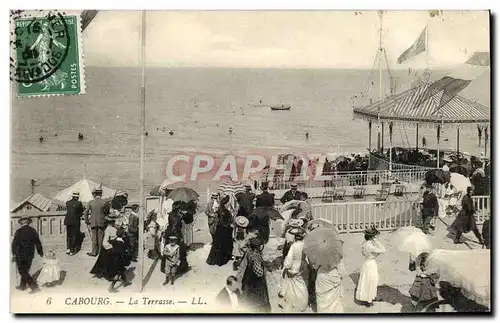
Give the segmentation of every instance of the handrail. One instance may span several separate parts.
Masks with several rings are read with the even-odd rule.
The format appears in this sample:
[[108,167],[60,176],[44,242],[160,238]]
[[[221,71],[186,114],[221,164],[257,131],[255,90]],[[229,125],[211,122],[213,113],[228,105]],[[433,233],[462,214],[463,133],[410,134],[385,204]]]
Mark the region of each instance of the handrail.
[[327,220],[336,225],[338,231],[342,233],[360,232],[374,225],[381,231],[388,230],[394,230],[401,227],[414,225],[416,223],[418,211],[417,199],[385,202],[369,202],[365,201],[348,203],[332,203],[312,204],[313,217]]

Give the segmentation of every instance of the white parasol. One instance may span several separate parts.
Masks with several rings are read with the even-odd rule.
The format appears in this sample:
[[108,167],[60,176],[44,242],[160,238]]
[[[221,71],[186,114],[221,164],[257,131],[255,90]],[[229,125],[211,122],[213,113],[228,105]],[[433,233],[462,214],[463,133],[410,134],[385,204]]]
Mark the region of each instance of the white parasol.
[[431,268],[440,274],[440,280],[448,282],[456,288],[460,288],[463,295],[468,298],[483,306],[490,307],[491,299],[491,280],[490,265],[491,257],[490,250],[486,249],[462,250],[450,250],[436,249],[430,255],[428,259],[429,268]]
[[450,183],[455,187],[457,191],[466,193],[467,187],[472,186],[472,185],[469,179],[463,175],[458,173],[451,173],[450,176]]
[[419,229],[415,227],[404,227],[399,229],[392,235],[391,239],[391,243],[396,246],[399,251],[411,253],[409,254],[415,258],[419,255],[424,252],[430,252],[432,249],[432,245],[429,237],[425,234]]

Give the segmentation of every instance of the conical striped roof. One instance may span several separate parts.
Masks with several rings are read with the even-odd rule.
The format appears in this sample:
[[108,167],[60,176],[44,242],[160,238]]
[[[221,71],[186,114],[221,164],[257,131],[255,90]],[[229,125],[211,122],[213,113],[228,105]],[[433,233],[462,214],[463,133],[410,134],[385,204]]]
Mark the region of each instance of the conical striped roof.
[[419,86],[395,95],[362,108],[354,108],[354,117],[376,121],[378,118],[382,121],[416,124],[441,124],[445,125],[456,124],[488,124],[490,121],[490,109],[482,104],[469,100],[457,95],[444,105],[440,105],[441,95],[446,95],[441,91],[423,100],[424,94],[428,90],[429,84],[424,84]]

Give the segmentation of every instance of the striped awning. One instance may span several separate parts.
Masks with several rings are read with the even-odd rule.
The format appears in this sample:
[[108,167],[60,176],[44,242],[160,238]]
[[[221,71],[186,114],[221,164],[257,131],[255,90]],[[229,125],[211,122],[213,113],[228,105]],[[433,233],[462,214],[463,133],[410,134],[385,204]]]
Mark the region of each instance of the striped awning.
[[374,121],[389,122],[425,125],[431,125],[442,124],[443,126],[456,125],[486,125],[490,123],[490,109],[482,104],[466,99],[458,95],[455,96],[444,105],[440,105],[442,96],[446,94],[442,91],[423,100],[426,96],[424,94],[428,88],[429,84],[424,84],[419,86],[377,102],[362,108],[354,108],[354,117]]

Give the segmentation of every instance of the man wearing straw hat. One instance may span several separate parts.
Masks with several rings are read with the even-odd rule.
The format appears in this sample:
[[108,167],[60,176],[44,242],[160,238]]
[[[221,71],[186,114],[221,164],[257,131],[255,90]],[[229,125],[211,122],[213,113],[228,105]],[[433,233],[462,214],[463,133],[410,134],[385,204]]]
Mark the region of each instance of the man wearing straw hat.
[[64,224],[66,227],[67,243],[67,247],[66,254],[73,256],[78,252],[78,248],[77,243],[79,235],[81,234],[80,229],[81,220],[83,215],[84,209],[83,204],[79,200],[80,193],[75,191],[72,195],[72,199],[66,202],[66,206],[67,212],[64,220]]
[[29,273],[34,256],[35,248],[40,257],[43,257],[43,248],[38,234],[35,229],[28,225],[33,221],[28,217],[21,217],[19,220],[20,228],[16,230],[12,243],[11,249],[13,257],[13,261],[16,261],[17,269],[21,277],[19,286],[15,286],[17,290],[25,290],[27,286],[31,289],[30,293],[32,294],[39,291],[38,285]]
[[104,208],[106,203],[102,198],[102,188],[98,187],[93,191],[95,198],[88,203],[88,208],[85,212],[85,217],[87,225],[89,225],[91,229],[92,241],[92,251],[86,254],[90,256],[96,257],[101,249],[105,226],[105,212]]

